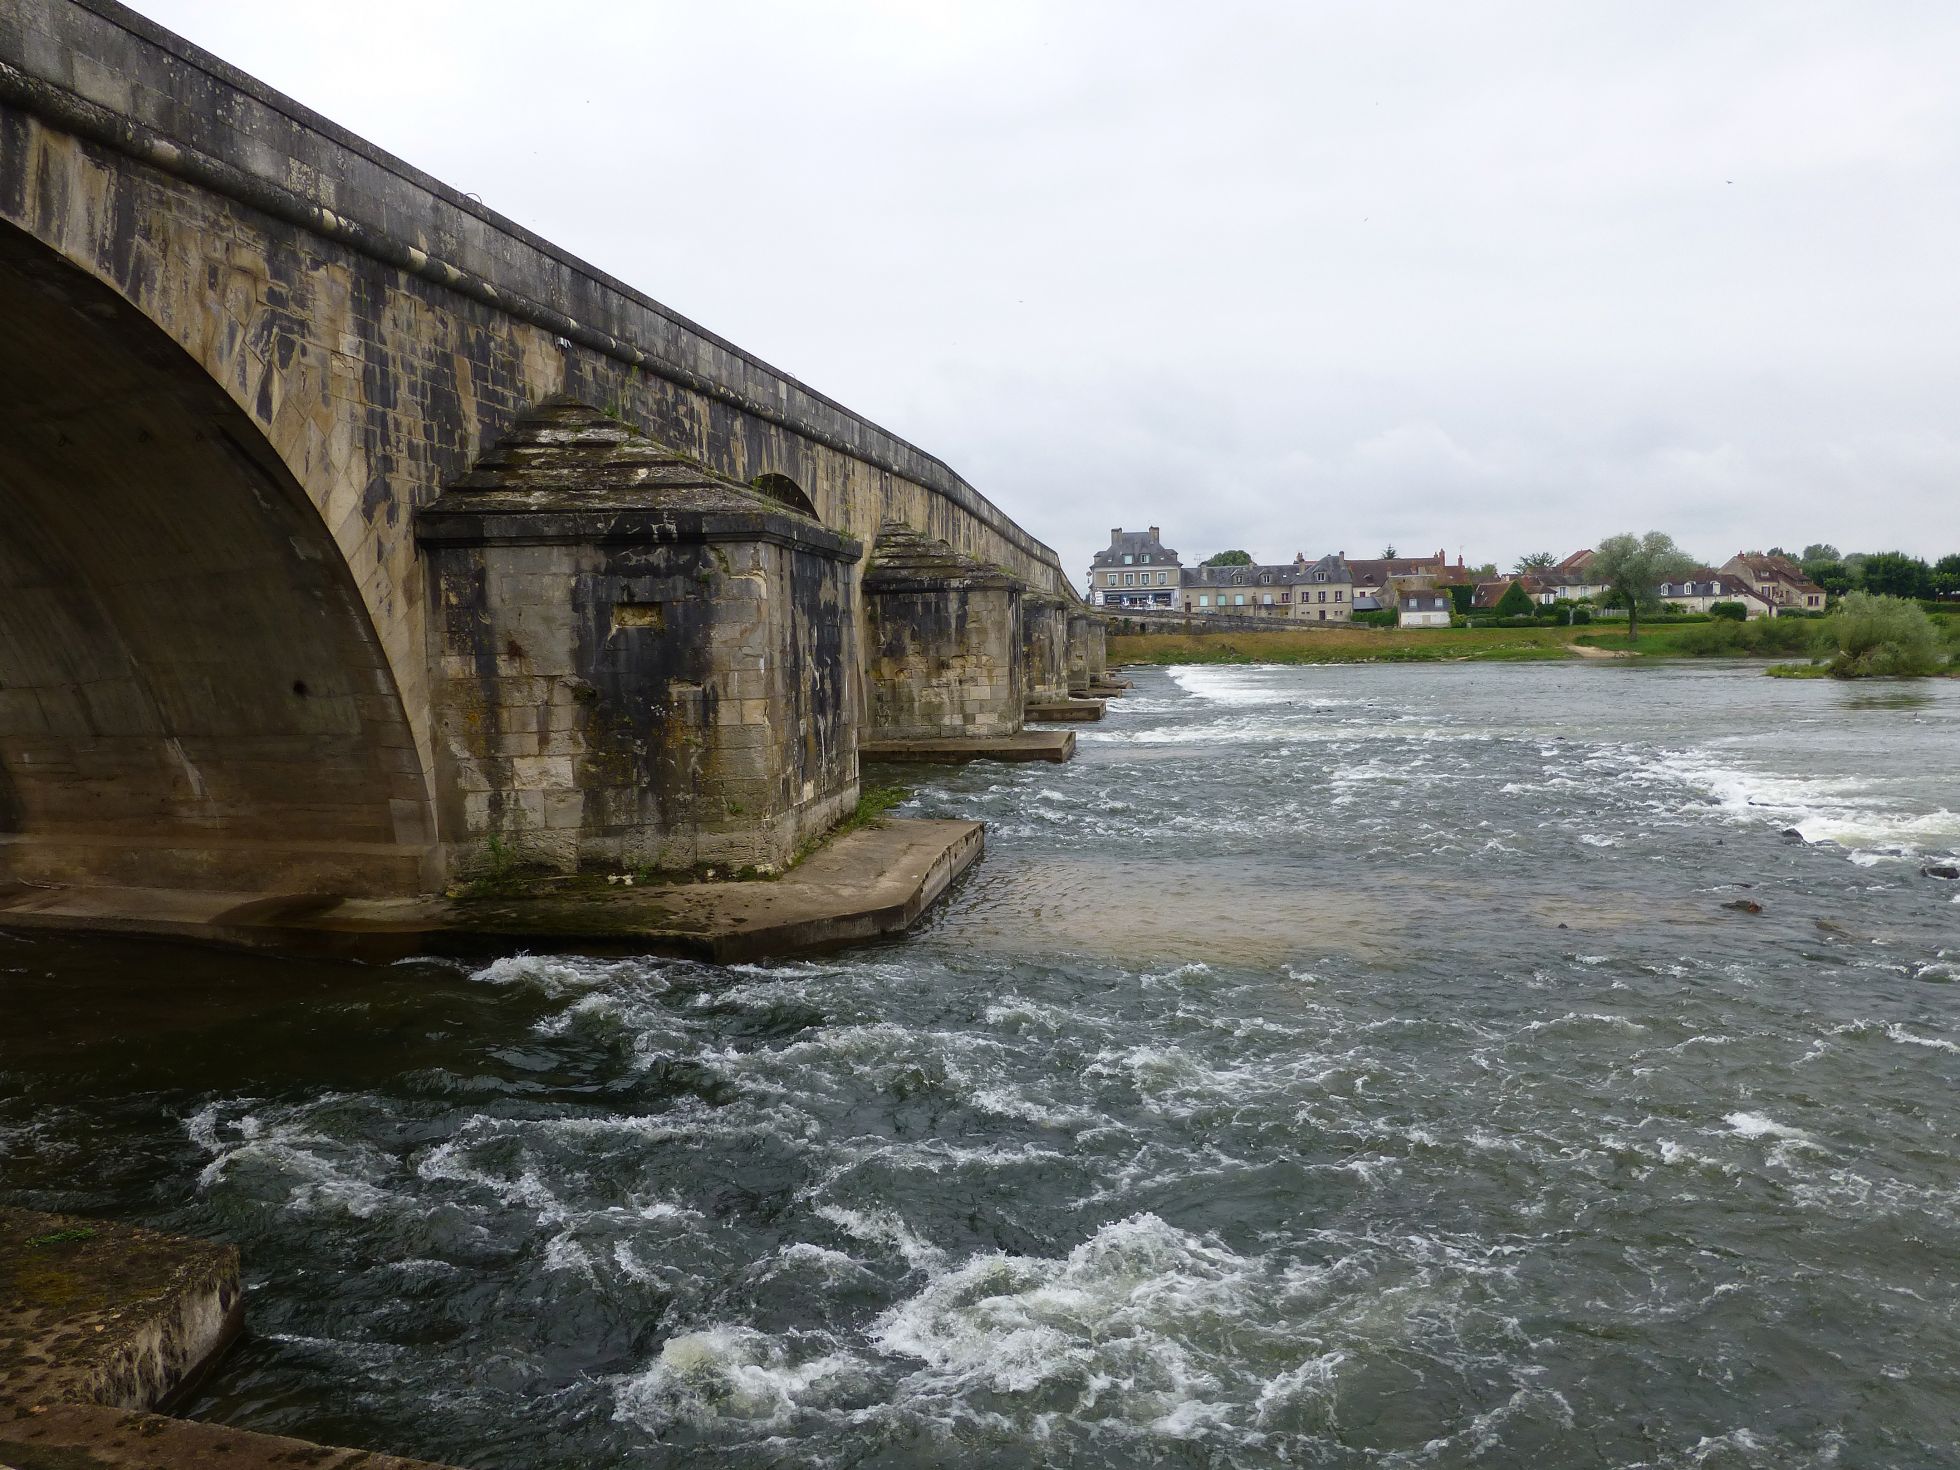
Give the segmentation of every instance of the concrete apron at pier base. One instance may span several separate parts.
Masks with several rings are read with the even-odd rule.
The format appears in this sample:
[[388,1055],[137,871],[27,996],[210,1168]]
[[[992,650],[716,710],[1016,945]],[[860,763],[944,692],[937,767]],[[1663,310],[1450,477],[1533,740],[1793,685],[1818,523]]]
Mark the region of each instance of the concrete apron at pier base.
[[236,1248],[159,1234],[129,1225],[0,1208],[0,1465],[16,1470],[156,1470],[223,1465],[233,1470],[302,1465],[318,1470],[357,1465],[366,1470],[413,1470],[424,1463],[165,1417],[148,1411],[182,1402],[237,1335],[242,1323],[242,1297]]
[[1106,704],[1100,699],[1061,699],[1030,702],[1024,707],[1025,718],[1032,722],[1088,722],[1103,719]]
[[986,738],[907,739],[862,742],[859,747],[860,760],[905,763],[957,764],[977,760],[1013,762],[1035,761],[1064,762],[1073,756],[1077,739],[1073,731],[1025,729],[1014,735]]
[[0,887],[0,929],[40,929],[144,935],[256,947],[391,959],[417,953],[477,953],[543,945],[558,950],[657,953],[728,963],[807,952],[902,932],[913,925],[983,852],[983,824],[966,821],[894,820],[837,837],[777,879],[665,884],[581,880],[485,897],[370,899],[133,888]]

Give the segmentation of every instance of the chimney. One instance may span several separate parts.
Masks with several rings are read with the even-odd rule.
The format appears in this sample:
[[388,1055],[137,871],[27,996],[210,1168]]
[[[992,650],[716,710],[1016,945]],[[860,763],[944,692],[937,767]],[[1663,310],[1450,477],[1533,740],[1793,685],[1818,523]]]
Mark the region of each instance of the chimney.
[[1160,528],[1154,525],[1149,527],[1149,536],[1153,541],[1160,540]]
[[1111,535],[1112,545],[1119,539],[1122,534],[1122,528],[1120,526],[1112,528]]

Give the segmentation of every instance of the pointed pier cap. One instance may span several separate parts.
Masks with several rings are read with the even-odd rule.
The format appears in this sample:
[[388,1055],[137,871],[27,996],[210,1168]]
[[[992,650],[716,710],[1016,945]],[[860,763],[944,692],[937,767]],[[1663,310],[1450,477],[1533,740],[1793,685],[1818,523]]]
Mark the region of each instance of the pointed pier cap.
[[480,544],[509,541],[598,541],[609,542],[763,540],[818,551],[846,561],[862,555],[861,543],[825,527],[804,509],[715,472],[690,457],[647,438],[627,424],[579,401],[558,397],[520,415],[509,431],[417,517],[417,538],[425,544]]
[[933,539],[901,523],[887,521],[880,527],[862,583],[867,592],[898,592],[941,589],[985,589],[1026,590],[1022,582],[1007,571],[962,554],[942,540]]

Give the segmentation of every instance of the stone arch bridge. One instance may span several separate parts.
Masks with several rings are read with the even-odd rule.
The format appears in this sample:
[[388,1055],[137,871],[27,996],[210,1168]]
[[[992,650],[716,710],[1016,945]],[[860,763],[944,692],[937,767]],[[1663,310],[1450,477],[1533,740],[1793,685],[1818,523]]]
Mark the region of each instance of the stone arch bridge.
[[[780,861],[856,800],[858,744],[893,707],[913,733],[1018,730],[1022,701],[1082,687],[1100,638],[1053,553],[938,460],[109,0],[0,0],[0,665],[0,879],[361,894],[428,891],[489,852],[518,851],[554,864]],[[899,586],[865,581],[885,546]]]

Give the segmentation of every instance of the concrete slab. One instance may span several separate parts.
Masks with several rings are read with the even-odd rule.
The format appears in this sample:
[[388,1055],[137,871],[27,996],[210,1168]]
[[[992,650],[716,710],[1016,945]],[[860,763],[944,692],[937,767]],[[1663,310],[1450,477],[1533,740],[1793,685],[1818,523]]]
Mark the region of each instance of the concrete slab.
[[59,1405],[37,1415],[0,1422],[0,1465],[17,1470],[260,1470],[448,1470],[432,1463],[140,1412],[82,1405]]
[[1105,712],[1105,702],[1096,699],[1031,702],[1025,706],[1024,713],[1026,720],[1034,722],[1088,722],[1102,719]]
[[1064,762],[1073,756],[1076,738],[1072,731],[1050,730],[1025,730],[1014,736],[974,739],[941,739],[869,742],[859,744],[860,761],[914,762],[954,764],[975,760]]
[[126,1225],[13,1209],[0,1209],[0,1395],[31,1412],[63,1401],[145,1409],[179,1397],[231,1342],[243,1324],[238,1254],[234,1248],[172,1237]]
[[19,1470],[183,1470],[220,1465],[236,1470],[305,1466],[313,1470],[430,1470],[423,1463],[170,1418],[144,1410],[183,1402],[237,1334],[243,1321],[238,1255],[234,1247],[171,1236],[112,1222],[0,1208],[0,1464]]
[[908,929],[984,851],[984,827],[976,822],[893,820],[835,838],[779,878],[744,881],[628,885],[591,877],[545,882],[510,893],[458,898],[342,899],[327,895],[262,895],[134,888],[67,889],[17,885],[0,892],[0,929],[48,929],[137,934],[250,946],[391,958],[421,952],[464,952],[544,943],[556,948],[667,953],[725,963],[831,947]]

